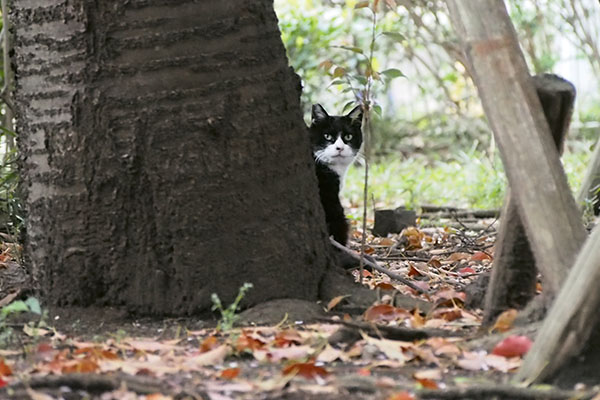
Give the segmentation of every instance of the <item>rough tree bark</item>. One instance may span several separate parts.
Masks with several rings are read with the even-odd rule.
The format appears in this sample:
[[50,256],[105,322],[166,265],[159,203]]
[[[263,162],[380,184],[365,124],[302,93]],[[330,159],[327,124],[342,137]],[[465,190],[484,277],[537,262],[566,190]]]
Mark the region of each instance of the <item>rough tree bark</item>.
[[226,302],[233,298],[244,281],[255,284],[247,297],[248,304],[284,297],[315,299],[329,261],[326,232],[299,101],[299,80],[288,66],[271,0],[137,0],[125,1],[15,0],[12,7],[15,36],[16,91],[27,222],[26,255],[46,301],[61,305],[124,305],[140,313],[187,314],[207,309],[214,291]]
[[572,196],[545,118],[525,61],[517,41],[515,32],[502,0],[478,1],[447,0],[451,19],[464,48],[470,72],[478,89],[487,116],[495,135],[511,189],[542,276],[545,293],[552,297],[556,294],[567,275],[568,270],[587,235],[574,200]]
[[[537,270],[534,257],[521,219],[519,215],[517,204],[509,191],[503,209],[500,229],[497,239],[495,256],[489,285],[485,300],[484,318],[482,324],[487,327],[494,322],[496,316],[503,311],[510,308],[523,309],[534,296],[537,278]],[[556,147],[562,154],[563,142],[568,130],[573,110],[576,92],[574,86],[569,82],[555,75],[546,74],[533,76],[535,88]]]

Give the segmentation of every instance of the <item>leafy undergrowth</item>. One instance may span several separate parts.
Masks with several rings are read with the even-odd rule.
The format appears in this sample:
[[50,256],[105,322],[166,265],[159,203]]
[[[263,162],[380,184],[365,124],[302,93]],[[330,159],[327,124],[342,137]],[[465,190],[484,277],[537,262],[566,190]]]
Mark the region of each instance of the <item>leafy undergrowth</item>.
[[[358,316],[344,312],[345,297],[341,296],[322,306],[327,312],[324,319],[315,322],[283,321],[273,326],[251,326],[221,331],[190,320],[167,320],[161,324],[136,321],[115,325],[105,318],[107,326],[89,325],[74,329],[75,319],[57,329],[47,326],[61,322],[50,312],[47,324],[14,325],[13,345],[0,350],[0,398],[65,399],[256,399],[340,399],[344,398],[401,400],[427,398],[592,398],[590,392],[565,392],[549,387],[523,388],[507,385],[534,337],[507,333],[488,342],[478,342],[482,310],[465,308],[465,287],[491,267],[495,234],[490,220],[485,230],[467,232],[446,228],[407,228],[400,234],[385,238],[368,237],[367,253],[394,272],[408,278],[419,290],[412,289],[377,272],[363,271],[363,284],[379,292],[379,300]],[[510,311],[502,315],[491,331],[504,332],[510,329],[516,312]],[[420,300],[423,308],[404,308],[397,300],[398,294]],[[427,332],[426,336],[416,339],[392,339],[399,332]],[[355,231],[354,240],[361,234]]]
[[[404,160],[401,156],[382,158],[370,164],[369,169],[370,194],[378,207],[395,207],[403,205],[413,208],[419,204],[449,205],[479,209],[501,208],[506,186],[506,178],[499,156],[491,158],[481,151],[473,150],[459,153],[445,159],[438,159],[433,155],[413,154]],[[568,141],[565,153],[562,158],[565,171],[571,188],[574,192],[579,189],[591,155],[591,147],[593,143],[586,141]],[[362,204],[364,171],[359,167],[349,168],[344,188],[344,197],[348,199],[347,206],[356,207]],[[362,212],[353,213],[358,218]]]

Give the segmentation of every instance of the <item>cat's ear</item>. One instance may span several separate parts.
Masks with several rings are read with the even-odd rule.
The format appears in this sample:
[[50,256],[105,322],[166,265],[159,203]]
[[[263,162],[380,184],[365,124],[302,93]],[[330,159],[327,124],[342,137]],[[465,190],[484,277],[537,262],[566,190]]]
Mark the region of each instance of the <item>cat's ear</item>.
[[325,110],[320,104],[316,104],[312,105],[312,122],[314,122],[325,119],[325,118],[329,117],[328,113]]
[[357,106],[349,112],[345,117],[350,118],[353,124],[362,125],[363,113],[361,105]]

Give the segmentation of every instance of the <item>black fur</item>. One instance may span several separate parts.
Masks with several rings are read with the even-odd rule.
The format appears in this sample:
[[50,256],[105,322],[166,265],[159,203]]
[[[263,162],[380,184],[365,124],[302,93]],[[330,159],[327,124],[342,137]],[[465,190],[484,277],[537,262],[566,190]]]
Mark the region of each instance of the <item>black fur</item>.
[[[312,121],[310,129],[312,148],[316,166],[316,173],[318,178],[320,198],[325,214],[329,234],[333,236],[335,240],[344,245],[348,242],[349,225],[339,198],[339,194],[343,181],[346,168],[354,159],[362,143],[362,134],[361,130],[362,118],[362,111],[358,106],[345,116],[329,116],[319,104],[313,105],[312,114]],[[345,150],[349,152],[349,156],[342,159],[330,159],[326,157],[319,157],[315,154],[324,150],[329,146],[338,149],[334,144],[339,138],[350,148]]]

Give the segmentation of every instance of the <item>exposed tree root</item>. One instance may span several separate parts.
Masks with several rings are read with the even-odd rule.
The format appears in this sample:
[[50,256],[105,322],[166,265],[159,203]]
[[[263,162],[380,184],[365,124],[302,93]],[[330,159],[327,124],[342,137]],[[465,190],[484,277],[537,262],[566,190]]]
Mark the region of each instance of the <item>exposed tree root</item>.
[[[0,390],[0,398],[21,399],[31,399],[28,389],[39,390],[52,390],[67,387],[73,391],[84,391],[90,394],[96,394],[108,392],[124,388],[129,391],[142,395],[147,395],[157,393],[165,395],[173,395],[180,394],[180,390],[169,389],[168,384],[159,380],[125,375],[107,375],[72,373],[74,374],[56,375],[50,375],[42,377],[36,377],[29,380],[24,380],[12,385],[6,387]],[[204,398],[199,395],[195,396],[189,395],[193,398]]]

